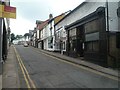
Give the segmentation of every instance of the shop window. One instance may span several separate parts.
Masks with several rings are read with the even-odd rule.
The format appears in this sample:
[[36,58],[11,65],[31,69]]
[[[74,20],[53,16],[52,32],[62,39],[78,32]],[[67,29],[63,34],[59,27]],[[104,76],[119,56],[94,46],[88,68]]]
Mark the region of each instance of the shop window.
[[48,43],[48,48],[53,48],[53,44],[52,43]]
[[48,41],[48,48],[53,48],[53,37],[50,37]]
[[99,49],[99,43],[100,42],[96,41],[92,43],[93,47],[93,51],[97,51],[98,53]]
[[93,41],[89,42],[86,42],[86,51],[90,51],[97,52],[99,51],[99,42],[97,41]]
[[56,48],[59,49],[60,49],[60,43],[56,43]]
[[86,47],[87,49],[85,50],[90,51],[92,51],[92,42],[88,42],[87,44],[86,42]]
[[65,46],[65,42],[63,42],[63,49],[64,51],[66,47]]
[[70,43],[70,50],[72,51],[76,51],[76,40],[71,40]]

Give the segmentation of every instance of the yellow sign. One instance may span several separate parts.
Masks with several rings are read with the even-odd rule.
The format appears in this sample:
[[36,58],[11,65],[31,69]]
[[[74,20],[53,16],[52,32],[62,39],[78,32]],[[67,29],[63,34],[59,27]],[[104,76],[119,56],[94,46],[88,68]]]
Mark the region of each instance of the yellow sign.
[[0,12],[4,11],[4,5],[0,5]]
[[15,20],[16,16],[16,9],[17,8],[8,6],[0,5],[0,17],[7,18],[14,18]]
[[4,18],[16,18],[16,14],[14,13],[4,12],[3,14]]
[[3,17],[3,14],[2,16],[4,9],[4,5],[0,5],[0,17]]

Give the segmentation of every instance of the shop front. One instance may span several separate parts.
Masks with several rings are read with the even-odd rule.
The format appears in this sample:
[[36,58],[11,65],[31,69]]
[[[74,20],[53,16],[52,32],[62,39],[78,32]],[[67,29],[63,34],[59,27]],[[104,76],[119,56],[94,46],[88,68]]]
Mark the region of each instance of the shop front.
[[85,17],[67,26],[66,25],[67,37],[67,52],[69,56],[76,57],[84,57],[86,61],[87,60],[92,61],[96,63],[101,63],[102,65],[106,65],[107,63],[107,38],[106,25],[105,12],[105,8],[103,7],[98,7],[95,12],[91,13]]

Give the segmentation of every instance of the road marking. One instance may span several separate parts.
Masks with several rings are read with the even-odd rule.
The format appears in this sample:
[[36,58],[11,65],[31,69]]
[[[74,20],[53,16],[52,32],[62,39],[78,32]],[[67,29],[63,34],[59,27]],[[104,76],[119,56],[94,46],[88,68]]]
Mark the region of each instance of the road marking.
[[[62,62],[67,63],[76,67],[81,68],[85,70],[89,71],[102,76],[109,78],[113,80],[119,81],[120,80],[116,77],[105,74],[101,72],[99,72],[95,70],[82,66],[71,62],[67,61],[61,59],[47,54],[43,52],[40,52],[40,50],[36,49],[37,51],[36,52],[43,54],[47,56],[58,60]],[[35,49],[34,47],[33,49]]]
[[[34,89],[35,88],[36,88],[35,84],[34,84],[32,79],[30,77],[27,70],[24,65],[22,60],[19,61],[22,63],[23,67],[26,72],[27,76],[30,81],[30,82]],[[21,59],[21,58],[20,57],[20,59]]]
[[30,88],[30,86],[26,76],[22,66],[20,62],[19,56],[14,46],[15,53],[19,64],[23,74],[27,87]]
[[[31,90],[31,88],[37,89],[36,88],[36,87],[29,75],[27,70],[24,65],[21,58],[20,57],[20,56],[17,51],[15,47],[14,48],[18,62],[22,71],[26,84],[29,90]],[[30,87],[30,83],[32,86],[33,87]],[[30,81],[30,82],[29,83],[29,81]]]

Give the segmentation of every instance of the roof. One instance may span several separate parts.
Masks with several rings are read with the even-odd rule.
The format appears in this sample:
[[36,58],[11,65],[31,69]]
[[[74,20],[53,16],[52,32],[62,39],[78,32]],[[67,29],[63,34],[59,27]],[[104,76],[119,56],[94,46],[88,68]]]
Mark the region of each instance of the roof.
[[[87,22],[100,17],[99,16],[101,14],[102,11],[102,13],[105,12],[105,7],[98,7],[96,10],[97,10],[82,18],[82,19],[80,19],[66,26],[65,27],[66,30],[68,30],[69,28],[71,28],[71,27],[76,27],[81,25]],[[92,17],[92,18],[91,18]],[[90,18],[91,18],[91,19]]]
[[55,17],[54,20],[55,24],[61,20],[65,15],[65,13],[63,13],[60,15]]
[[[55,20],[55,24],[58,22],[68,14],[71,10],[67,11],[51,19],[50,19],[48,23],[52,22],[51,21]],[[56,21],[56,19],[57,19],[57,20]]]
[[49,19],[45,21],[44,21],[40,24],[37,25],[37,28],[40,30],[44,28],[44,26],[48,24]]
[[77,10],[86,3],[88,2],[82,2],[81,4],[74,9],[64,17],[58,22],[57,21],[56,25],[66,18],[67,17]]

